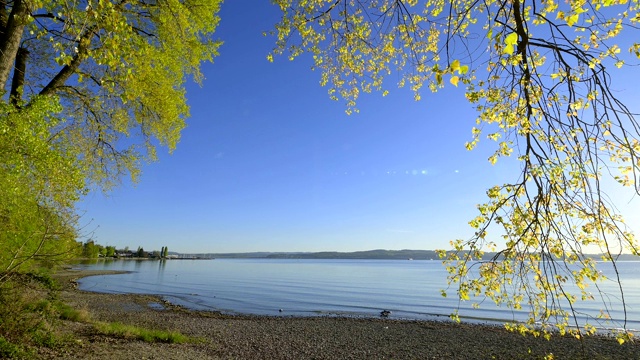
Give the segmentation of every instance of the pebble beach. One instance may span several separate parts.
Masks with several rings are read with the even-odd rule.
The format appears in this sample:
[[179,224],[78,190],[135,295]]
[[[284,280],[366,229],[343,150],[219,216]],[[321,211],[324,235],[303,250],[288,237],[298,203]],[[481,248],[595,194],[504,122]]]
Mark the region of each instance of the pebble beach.
[[86,311],[92,320],[108,322],[119,322],[148,328],[177,331],[200,340],[193,343],[180,344],[146,343],[138,340],[117,338],[100,334],[88,323],[65,321],[62,328],[76,339],[75,344],[56,351],[43,351],[39,356],[44,359],[307,359],[542,359],[546,356],[555,359],[640,359],[640,345],[638,341],[619,344],[613,339],[605,336],[591,337],[581,341],[574,338],[556,336],[549,340],[511,333],[501,327],[472,324],[457,324],[449,322],[411,321],[379,318],[291,317],[284,315],[276,317],[227,315],[214,312],[195,311],[175,306],[156,296],[123,294],[101,294],[77,290],[73,282],[80,277],[98,274],[90,271],[66,270],[56,275],[63,285],[59,297],[67,304],[78,310]]

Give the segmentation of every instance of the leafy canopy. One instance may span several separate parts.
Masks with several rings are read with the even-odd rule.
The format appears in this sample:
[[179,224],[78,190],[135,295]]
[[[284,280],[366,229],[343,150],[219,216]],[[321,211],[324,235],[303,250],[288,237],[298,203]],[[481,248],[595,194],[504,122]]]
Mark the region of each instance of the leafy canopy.
[[11,271],[27,266],[32,259],[68,254],[77,236],[74,204],[89,189],[97,187],[108,189],[126,175],[136,179],[142,161],[154,159],[158,145],[174,150],[189,113],[186,103],[184,84],[190,78],[198,82],[203,79],[199,67],[203,61],[211,61],[220,44],[211,37],[218,23],[219,0],[18,0],[8,1],[0,0],[0,91],[3,95],[0,101],[0,242],[3,251],[0,255],[0,270]]
[[[640,157],[640,127],[633,114],[615,94],[613,72],[640,57],[640,43],[634,42],[640,17],[638,0],[573,0],[569,1],[503,0],[478,1],[472,0],[273,0],[283,13],[275,29],[276,47],[270,56],[287,53],[290,59],[309,52],[332,99],[345,99],[348,113],[354,111],[360,93],[378,91],[387,94],[389,74],[402,87],[409,87],[418,101],[425,88],[434,92],[449,84],[465,87],[466,98],[478,111],[477,126],[472,129],[473,140],[465,145],[471,151],[483,135],[497,143],[489,162],[494,165],[500,157],[515,156],[521,163],[520,177],[487,190],[488,201],[478,206],[479,215],[469,223],[476,231],[472,239],[452,241],[452,251],[440,251],[452,282],[457,284],[457,295],[463,300],[485,297],[516,310],[526,304],[530,314],[528,323],[508,325],[515,330],[548,336],[553,329],[579,336],[595,332],[595,325],[607,321],[611,305],[603,300],[602,314],[588,314],[589,323],[578,323],[575,304],[594,298],[587,287],[604,279],[594,261],[584,256],[585,250],[596,249],[603,253],[603,259],[613,263],[621,252],[639,254],[637,241],[602,189],[609,177],[639,193]],[[626,312],[621,324],[608,325],[622,328],[620,342],[632,336],[626,329]],[[492,260],[482,260],[486,249],[499,252]],[[617,295],[624,302],[623,287]]]
[[[5,271],[13,271],[35,259],[48,255],[53,258],[70,252],[75,246],[75,217],[71,210],[73,205],[80,195],[84,185],[82,174],[75,162],[77,155],[74,148],[70,148],[63,143],[51,141],[51,128],[58,126],[59,122],[55,115],[60,109],[58,104],[41,99],[35,102],[27,109],[20,111],[11,105],[0,102],[0,160],[0,172],[0,242],[3,250],[0,254],[0,264]],[[5,274],[0,274],[0,281],[5,278]]]

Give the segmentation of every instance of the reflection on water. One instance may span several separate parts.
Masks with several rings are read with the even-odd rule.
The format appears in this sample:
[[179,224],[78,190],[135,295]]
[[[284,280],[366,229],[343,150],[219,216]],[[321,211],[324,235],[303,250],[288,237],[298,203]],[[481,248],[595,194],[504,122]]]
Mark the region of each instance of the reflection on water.
[[[122,270],[131,272],[125,274],[89,277],[80,280],[80,289],[107,293],[146,293],[163,295],[167,300],[196,309],[267,315],[296,315],[300,316],[324,314],[331,315],[377,316],[383,309],[392,311],[391,317],[418,319],[446,319],[459,305],[461,318],[473,321],[501,322],[526,319],[527,315],[524,311],[515,312],[498,306],[486,300],[479,309],[473,309],[470,302],[459,303],[455,296],[443,298],[439,290],[447,288],[446,273],[440,262],[432,261],[364,260],[283,260],[261,259],[223,259],[219,260],[101,260],[82,263],[82,267],[97,270]],[[619,263],[620,274],[626,291],[628,327],[640,329],[640,275],[637,271],[638,262]],[[597,314],[601,303],[594,301],[576,303],[577,311]],[[604,292],[617,294],[616,282],[606,281],[599,285]],[[612,317],[619,320],[625,318],[620,306],[613,305]],[[617,298],[612,296],[608,299],[615,304]]]

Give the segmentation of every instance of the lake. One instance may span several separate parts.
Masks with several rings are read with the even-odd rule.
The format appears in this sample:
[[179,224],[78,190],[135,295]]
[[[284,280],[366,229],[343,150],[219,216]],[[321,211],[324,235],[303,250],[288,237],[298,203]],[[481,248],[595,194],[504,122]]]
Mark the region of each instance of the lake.
[[[156,294],[173,303],[198,310],[210,310],[228,313],[285,316],[353,316],[376,317],[383,310],[390,310],[392,318],[427,320],[446,320],[458,306],[462,321],[494,323],[526,320],[527,314],[523,311],[515,312],[486,301],[478,309],[474,309],[469,301],[460,303],[452,290],[447,298],[442,297],[440,290],[446,288],[446,271],[440,261],[360,260],[327,260],[217,259],[213,260],[167,260],[163,261],[143,260],[102,260],[81,267],[96,270],[118,270],[130,272],[125,274],[85,277],[78,282],[81,290],[109,293],[127,293]],[[627,302],[627,328],[640,330],[640,262],[618,262]],[[614,320],[624,319],[622,307],[616,296],[617,284],[611,280],[600,283],[602,291],[612,294],[608,299],[616,310],[610,314]],[[576,303],[576,311],[597,314],[602,304],[596,300]],[[607,263],[598,265],[607,274]]]

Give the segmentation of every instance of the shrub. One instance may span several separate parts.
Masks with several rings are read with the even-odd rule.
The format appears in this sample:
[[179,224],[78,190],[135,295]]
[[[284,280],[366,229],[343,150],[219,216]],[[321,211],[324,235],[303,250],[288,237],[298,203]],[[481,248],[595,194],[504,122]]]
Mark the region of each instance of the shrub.
[[[59,346],[62,342],[54,330],[54,322],[63,316],[60,310],[65,309],[56,298],[57,283],[44,273],[31,273],[21,274],[15,273],[5,277],[4,281],[0,282],[0,358],[24,357],[32,346],[41,346],[53,348]],[[65,311],[66,316],[73,316],[70,308]]]

